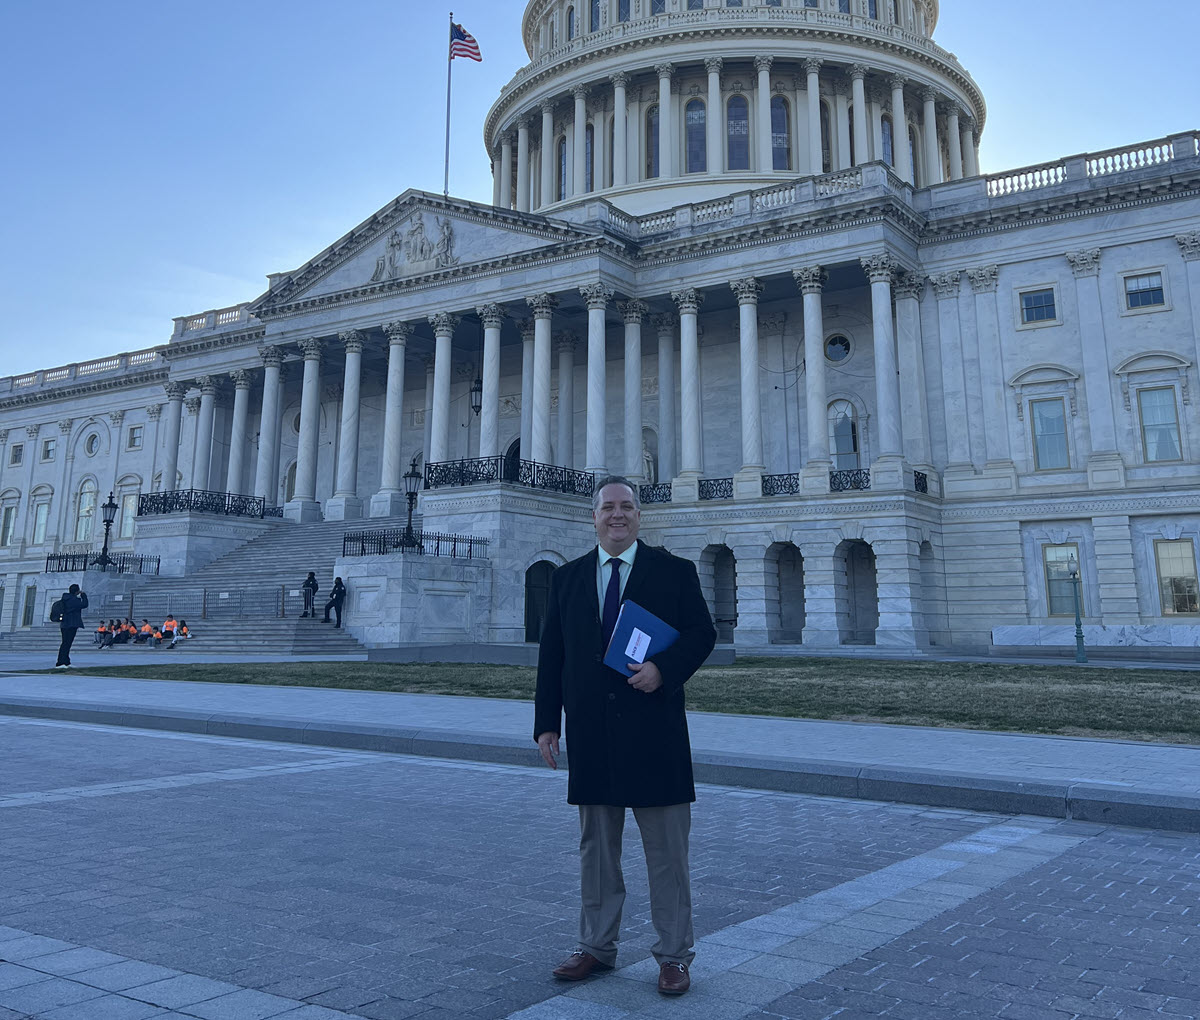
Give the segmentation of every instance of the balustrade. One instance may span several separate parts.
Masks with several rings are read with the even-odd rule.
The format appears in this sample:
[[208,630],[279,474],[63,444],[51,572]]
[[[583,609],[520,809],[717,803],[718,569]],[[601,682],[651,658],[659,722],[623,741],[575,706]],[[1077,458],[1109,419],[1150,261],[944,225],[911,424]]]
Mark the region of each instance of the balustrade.
[[653,484],[643,484],[639,486],[639,500],[642,505],[649,505],[670,503],[672,499],[672,487],[670,482]]
[[128,553],[109,554],[107,565],[100,565],[96,560],[98,554],[94,551],[50,554],[46,557],[45,573],[72,573],[92,570],[120,574],[159,575],[160,557],[139,555]]
[[559,466],[523,460],[518,461],[502,456],[432,463],[426,465],[424,487],[430,489],[505,482],[542,490],[589,497],[593,492],[595,477],[593,473]]
[[342,557],[353,557],[400,554],[472,559],[486,558],[488,539],[481,537],[408,530],[403,528],[394,528],[348,533],[344,536]]
[[860,468],[845,470],[834,470],[830,472],[830,492],[856,491],[865,491],[870,489],[870,469]]
[[800,476],[797,472],[788,474],[764,475],[762,479],[762,496],[787,495],[794,495],[800,493]]
[[144,493],[139,496],[137,517],[154,516],[177,513],[201,513],[263,519],[265,508],[265,498],[214,491],[190,489],[182,490]]
[[731,476],[727,478],[700,479],[698,486],[698,498],[702,501],[733,498],[733,480]]

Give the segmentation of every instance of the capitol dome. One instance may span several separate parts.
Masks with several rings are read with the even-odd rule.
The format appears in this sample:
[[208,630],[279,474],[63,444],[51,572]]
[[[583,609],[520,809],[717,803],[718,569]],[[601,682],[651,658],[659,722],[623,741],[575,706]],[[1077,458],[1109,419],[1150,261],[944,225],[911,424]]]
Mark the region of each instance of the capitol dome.
[[495,173],[494,204],[522,211],[558,212],[597,193],[628,213],[639,214],[767,186],[789,178],[830,173],[878,160],[892,165],[900,177],[919,187],[978,174],[977,145],[985,117],[984,96],[958,60],[931,40],[939,15],[938,0],[529,0],[523,20],[523,39],[531,60],[504,88],[485,120],[485,139]]

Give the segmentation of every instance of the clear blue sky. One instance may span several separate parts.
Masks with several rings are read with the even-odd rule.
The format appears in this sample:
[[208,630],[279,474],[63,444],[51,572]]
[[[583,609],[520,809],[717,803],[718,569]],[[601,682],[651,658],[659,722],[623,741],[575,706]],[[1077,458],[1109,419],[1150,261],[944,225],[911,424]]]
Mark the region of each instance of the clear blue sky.
[[[86,0],[0,0],[0,112],[2,221],[0,255],[0,376],[165,343],[177,316],[240,303],[264,291],[266,273],[295,268],[407,188],[442,191],[447,6],[413,0]],[[981,157],[985,171],[1019,167],[1070,153],[1094,151],[1200,127],[1196,106],[1200,75],[1190,47],[1200,33],[1200,4],[1161,0],[944,0],[935,40],[958,56],[980,85],[990,108]],[[520,40],[520,0],[454,0],[455,17],[479,40],[486,62],[456,61],[451,193],[490,202],[491,180],[481,134],[483,116],[502,86],[527,59]]]

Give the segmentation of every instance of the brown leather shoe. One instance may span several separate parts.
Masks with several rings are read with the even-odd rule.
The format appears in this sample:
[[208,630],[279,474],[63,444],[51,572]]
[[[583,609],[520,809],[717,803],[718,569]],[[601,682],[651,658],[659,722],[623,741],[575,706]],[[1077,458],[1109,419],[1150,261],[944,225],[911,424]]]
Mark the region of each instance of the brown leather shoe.
[[687,965],[682,963],[668,963],[661,964],[658,982],[658,991],[665,995],[681,995],[688,991],[690,984],[690,978]]
[[602,972],[612,970],[611,966],[604,964],[589,953],[581,950],[577,950],[552,972],[554,977],[563,981],[581,981],[596,972]]

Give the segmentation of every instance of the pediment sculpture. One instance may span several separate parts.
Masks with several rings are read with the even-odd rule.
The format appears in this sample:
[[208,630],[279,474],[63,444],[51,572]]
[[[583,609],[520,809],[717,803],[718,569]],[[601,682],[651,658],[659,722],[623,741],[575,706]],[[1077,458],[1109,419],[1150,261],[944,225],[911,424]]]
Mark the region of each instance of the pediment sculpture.
[[399,228],[394,229],[387,242],[387,254],[379,256],[370,282],[379,282],[398,279],[403,275],[453,267],[461,261],[454,253],[455,237],[452,219],[435,217],[438,229],[438,236],[436,242],[427,235],[422,212],[417,212],[410,221],[407,231],[402,236]]

